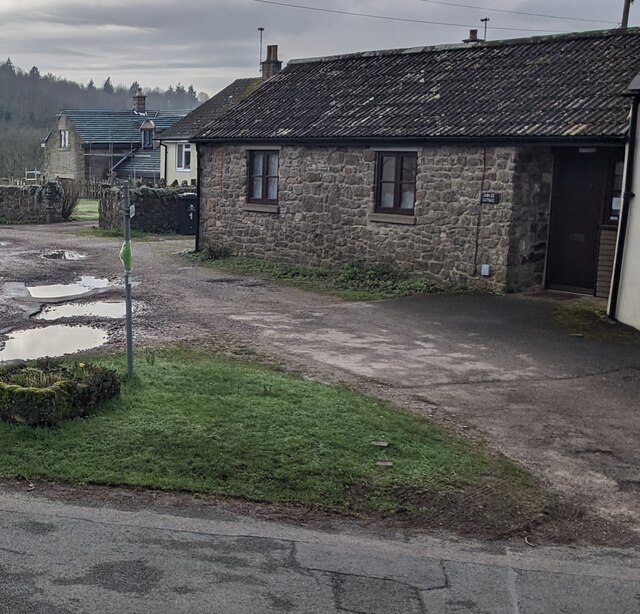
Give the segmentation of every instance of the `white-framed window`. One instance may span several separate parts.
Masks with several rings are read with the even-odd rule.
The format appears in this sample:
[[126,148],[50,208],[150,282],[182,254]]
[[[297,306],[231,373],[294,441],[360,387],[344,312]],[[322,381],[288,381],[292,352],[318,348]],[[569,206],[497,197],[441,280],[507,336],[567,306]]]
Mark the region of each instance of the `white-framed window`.
[[65,129],[59,131],[59,136],[60,148],[68,148],[69,146],[69,131]]
[[187,143],[181,143],[177,145],[176,152],[176,170],[185,171],[191,171],[191,144]]

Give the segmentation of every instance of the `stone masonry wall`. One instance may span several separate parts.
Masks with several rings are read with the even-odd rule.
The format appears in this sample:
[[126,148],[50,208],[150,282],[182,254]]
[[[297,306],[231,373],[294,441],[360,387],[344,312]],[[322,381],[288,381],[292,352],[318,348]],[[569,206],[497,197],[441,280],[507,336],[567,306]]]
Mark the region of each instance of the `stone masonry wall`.
[[[85,179],[84,170],[83,148],[80,136],[66,116],[61,116],[58,120],[56,129],[52,131],[45,145],[45,155],[43,172],[47,180],[54,180],[58,178],[74,179],[79,182]],[[59,131],[65,129],[69,131],[69,146],[65,148],[60,148],[60,140]]]
[[550,148],[525,147],[517,150],[515,161],[514,198],[512,216],[511,241],[508,259],[508,271],[507,286],[510,291],[520,291],[543,286],[548,242],[550,214],[550,205],[553,179],[554,155]]
[[[130,190],[130,203],[135,206],[135,215],[131,220],[131,228],[145,232],[162,233],[179,233],[181,229],[180,222],[180,210],[185,206],[180,195],[191,191],[183,189],[157,189],[142,187]],[[111,187],[103,190],[99,203],[99,228],[114,229],[122,230],[122,207],[123,193],[119,187]]]
[[[515,209],[520,224],[525,224],[526,195],[534,189],[527,178],[527,186],[517,185],[526,177],[527,161],[515,147],[459,146],[406,147],[418,153],[418,172],[416,186],[415,225],[392,223],[408,220],[374,214],[375,168],[376,150],[372,148],[323,147],[283,147],[280,152],[279,209],[277,213],[264,213],[246,210],[247,147],[231,146],[202,146],[201,205],[201,240],[229,249],[231,253],[309,267],[336,268],[352,262],[389,265],[403,271],[427,277],[448,286],[502,291],[509,290],[513,278],[520,287],[540,283],[533,278],[536,269],[526,255],[528,249],[539,245],[531,239],[516,253],[512,236]],[[480,206],[481,190],[501,193],[500,204]],[[479,277],[480,264],[491,264],[492,274],[490,278]],[[523,268],[516,274],[510,270],[513,266]]]
[[62,211],[64,196],[64,191],[60,183],[50,182],[40,186],[0,186],[0,223],[11,224],[36,224],[53,223],[62,221]]

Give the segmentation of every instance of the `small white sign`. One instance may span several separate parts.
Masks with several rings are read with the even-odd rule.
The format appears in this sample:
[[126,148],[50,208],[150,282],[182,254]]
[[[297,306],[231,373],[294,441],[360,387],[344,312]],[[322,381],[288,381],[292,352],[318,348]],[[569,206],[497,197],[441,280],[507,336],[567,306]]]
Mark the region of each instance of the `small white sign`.
[[132,218],[135,216],[135,205],[130,205],[129,212],[129,217]]

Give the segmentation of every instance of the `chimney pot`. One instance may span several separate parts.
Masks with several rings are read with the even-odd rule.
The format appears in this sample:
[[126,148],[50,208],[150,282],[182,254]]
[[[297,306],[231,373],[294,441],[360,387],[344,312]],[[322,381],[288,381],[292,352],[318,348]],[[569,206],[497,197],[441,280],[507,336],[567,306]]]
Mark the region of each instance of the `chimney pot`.
[[269,45],[267,48],[267,54],[266,59],[262,64],[262,76],[264,80],[269,79],[280,72],[282,68],[282,63],[278,58],[278,45]]
[[468,43],[481,42],[479,38],[478,37],[478,30],[476,29],[471,29],[469,33],[469,38],[463,40],[464,43]]

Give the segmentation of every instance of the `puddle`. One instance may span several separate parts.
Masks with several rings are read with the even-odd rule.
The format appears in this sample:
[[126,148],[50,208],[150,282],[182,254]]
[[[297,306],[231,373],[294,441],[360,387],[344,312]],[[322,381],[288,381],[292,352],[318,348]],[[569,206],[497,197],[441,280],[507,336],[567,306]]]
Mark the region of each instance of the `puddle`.
[[109,281],[105,278],[98,278],[91,276],[82,276],[79,282],[71,284],[60,284],[26,287],[32,297],[38,299],[46,299],[79,296],[83,295],[95,289],[104,288],[109,287]]
[[63,355],[96,348],[107,342],[108,337],[107,333],[97,328],[86,326],[73,326],[55,325],[37,329],[16,331],[9,334],[3,348],[0,352],[0,362],[15,360],[28,360],[46,357],[58,357]]
[[83,317],[92,317],[117,319],[125,317],[125,302],[115,302],[99,301],[95,302],[82,304],[75,304],[71,303],[46,307],[38,314],[33,319],[52,321],[64,318]]
[[83,260],[87,258],[87,256],[78,252],[67,250],[55,250],[51,251],[45,252],[40,256],[46,259],[74,261]]

